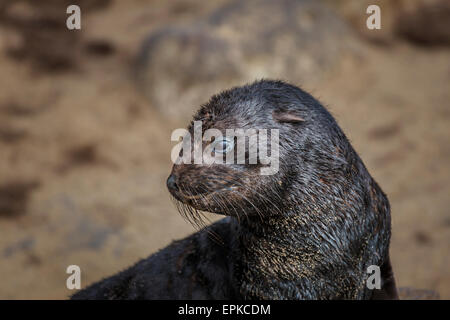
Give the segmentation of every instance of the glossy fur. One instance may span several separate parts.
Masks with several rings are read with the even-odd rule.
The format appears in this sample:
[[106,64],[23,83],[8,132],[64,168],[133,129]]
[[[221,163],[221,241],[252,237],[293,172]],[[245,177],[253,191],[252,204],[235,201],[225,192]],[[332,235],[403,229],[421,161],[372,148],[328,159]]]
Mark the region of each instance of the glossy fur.
[[[201,211],[214,212],[228,217],[182,240],[177,241],[127,270],[101,281],[73,295],[77,299],[355,299],[396,299],[397,294],[389,258],[390,224],[390,211],[388,199],[374,180],[334,119],[320,103],[303,90],[283,82],[265,80],[217,94],[197,112],[194,120],[202,120],[204,130],[212,127],[223,131],[228,128],[280,129],[280,166],[278,174],[265,176],[259,175],[261,164],[175,165],[167,185],[181,212],[198,225],[202,225]],[[381,266],[382,290],[367,289],[366,282],[369,275],[366,271],[369,265]]]

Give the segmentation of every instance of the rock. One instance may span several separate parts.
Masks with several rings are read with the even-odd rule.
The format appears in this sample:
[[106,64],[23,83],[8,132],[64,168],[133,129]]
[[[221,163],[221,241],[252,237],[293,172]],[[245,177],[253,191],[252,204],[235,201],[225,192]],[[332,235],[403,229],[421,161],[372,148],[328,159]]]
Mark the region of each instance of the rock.
[[440,294],[432,290],[422,289],[418,289],[406,287],[401,287],[403,288],[399,288],[399,296],[400,300],[436,300],[440,299]]
[[225,88],[262,78],[280,78],[297,84],[304,82],[310,84],[321,79],[326,72],[335,67],[345,53],[354,51],[352,32],[347,27],[326,5],[313,0],[284,0],[280,1],[258,0],[230,1],[207,16],[189,24],[164,27],[148,36],[144,41],[137,61],[136,72],[139,87],[153,106],[168,115],[187,119],[194,109],[212,94]]
[[[356,1],[334,0],[324,0],[328,5],[336,10],[352,27],[362,38],[378,45],[393,45],[400,39],[405,40],[413,44],[418,44],[423,46],[450,45],[450,2],[447,0],[399,0],[395,1],[389,0],[364,0]],[[376,4],[380,7],[381,19],[381,29],[377,30],[369,30],[366,25],[366,21],[369,15],[366,12],[367,7],[372,4]]]
[[446,45],[450,45],[450,2],[447,0],[441,0],[439,1],[434,1],[424,2],[410,9],[404,9],[399,14],[395,24],[395,31],[398,36],[416,44],[429,46]]
[[[0,4],[0,27],[5,29],[9,37],[0,41],[0,49],[6,52],[9,57],[19,62],[28,61],[38,71],[51,73],[77,69],[77,53],[82,37],[81,32],[69,32],[66,25],[67,14],[65,9],[74,2],[70,0],[44,0],[38,1],[22,0],[6,1]],[[79,0],[75,3],[81,7],[83,15],[108,6],[111,0]]]

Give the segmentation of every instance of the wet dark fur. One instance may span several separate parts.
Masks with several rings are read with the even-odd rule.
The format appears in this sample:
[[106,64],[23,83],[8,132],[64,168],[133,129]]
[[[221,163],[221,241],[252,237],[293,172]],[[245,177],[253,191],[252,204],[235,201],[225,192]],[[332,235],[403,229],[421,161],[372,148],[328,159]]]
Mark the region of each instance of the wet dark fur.
[[[197,224],[202,225],[201,212],[208,211],[229,216],[180,241],[176,242],[125,271],[97,283],[73,295],[75,299],[326,299],[396,299],[397,293],[389,260],[390,210],[387,198],[368,171],[333,118],[318,101],[297,87],[278,81],[260,81],[227,91],[215,96],[199,110],[194,119],[203,121],[203,130],[213,127],[222,130],[229,128],[272,128],[280,130],[280,166],[278,174],[266,176],[259,175],[260,165],[227,164],[201,165],[180,164],[174,166],[169,190],[177,201],[180,211]],[[371,265],[381,266],[382,290],[370,290],[366,287],[367,269]]]

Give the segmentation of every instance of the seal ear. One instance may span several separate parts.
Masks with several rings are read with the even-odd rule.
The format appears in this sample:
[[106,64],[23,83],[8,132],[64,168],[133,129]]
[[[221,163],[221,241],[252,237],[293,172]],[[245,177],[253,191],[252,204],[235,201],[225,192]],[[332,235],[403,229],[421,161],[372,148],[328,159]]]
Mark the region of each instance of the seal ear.
[[274,120],[280,123],[295,123],[304,122],[305,120],[299,115],[292,111],[284,109],[277,109],[272,112],[272,116]]

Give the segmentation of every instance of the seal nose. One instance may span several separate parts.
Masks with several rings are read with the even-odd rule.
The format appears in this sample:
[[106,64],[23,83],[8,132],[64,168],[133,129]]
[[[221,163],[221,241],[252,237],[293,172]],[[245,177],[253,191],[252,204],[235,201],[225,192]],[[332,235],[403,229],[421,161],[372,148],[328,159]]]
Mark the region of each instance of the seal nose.
[[167,182],[167,186],[169,190],[174,190],[174,191],[178,190],[178,188],[176,182],[175,176],[172,174],[168,177]]

